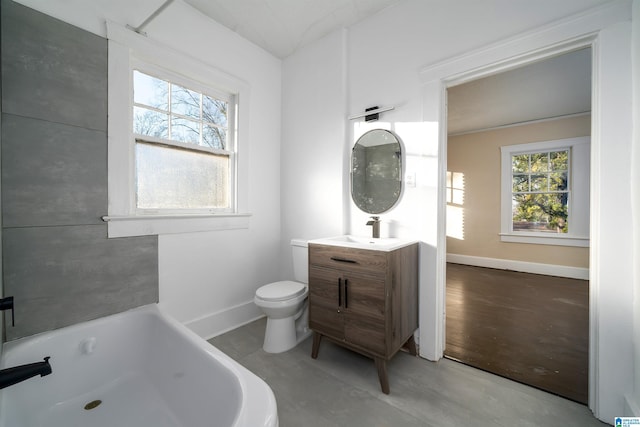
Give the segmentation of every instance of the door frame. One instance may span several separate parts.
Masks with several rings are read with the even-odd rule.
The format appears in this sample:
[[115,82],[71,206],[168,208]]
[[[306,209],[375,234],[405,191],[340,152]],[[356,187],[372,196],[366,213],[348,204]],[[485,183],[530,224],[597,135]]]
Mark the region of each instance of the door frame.
[[[569,19],[500,43],[426,67],[419,72],[423,85],[424,121],[438,121],[438,162],[437,227],[435,259],[423,258],[420,271],[426,272],[421,279],[421,295],[420,330],[421,356],[431,360],[438,360],[443,357],[445,341],[446,271],[446,214],[447,126],[447,88],[455,85],[512,69],[565,53],[588,47],[592,48],[592,95],[590,215],[589,327],[589,407],[598,418],[600,412],[599,379],[599,344],[598,299],[600,283],[598,267],[600,262],[599,243],[600,220],[598,207],[601,197],[600,180],[600,125],[601,107],[598,95],[601,83],[598,66],[600,62],[599,31],[612,23],[619,22],[619,15],[603,13],[609,9],[601,8],[590,14],[583,14],[580,19]],[[439,112],[435,106],[434,99],[439,101]],[[431,273],[426,267],[436,268]]]
[[[591,113],[592,119],[591,132],[592,138],[590,158],[593,166],[590,170],[590,241],[589,258],[590,262],[589,283],[589,407],[593,409],[596,405],[597,376],[596,372],[598,325],[595,315],[597,311],[597,300],[594,296],[598,295],[599,281],[597,275],[591,273],[591,266],[598,264],[594,260],[597,255],[597,233],[593,232],[597,219],[600,196],[599,189],[594,185],[599,179],[599,171],[597,164],[599,160],[600,139],[592,137],[599,135],[598,122],[593,119],[599,115],[594,114],[599,107],[597,102],[598,84],[596,67],[598,55],[597,34],[590,35],[551,46],[540,51],[533,51],[504,61],[500,61],[459,75],[453,75],[441,80],[443,93],[441,105],[441,114],[442,124],[439,140],[439,172],[440,184],[439,193],[446,194],[447,151],[448,147],[447,123],[447,89],[457,85],[518,68],[560,55],[586,48],[591,48],[591,90],[592,98]],[[443,314],[446,315],[446,201],[439,197],[438,210],[438,241],[442,243],[438,245],[438,267],[441,271],[438,275],[439,281],[438,286],[442,286]],[[446,316],[444,316],[442,323],[442,355],[446,344]]]

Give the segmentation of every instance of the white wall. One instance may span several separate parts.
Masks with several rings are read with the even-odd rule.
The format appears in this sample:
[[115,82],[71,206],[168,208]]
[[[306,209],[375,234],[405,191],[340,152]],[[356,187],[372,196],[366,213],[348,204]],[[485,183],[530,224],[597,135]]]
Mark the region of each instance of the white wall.
[[343,31],[337,31],[305,49],[287,60],[287,65],[283,70],[283,91],[282,106],[283,128],[283,143],[281,155],[282,233],[282,248],[286,256],[282,258],[282,270],[291,278],[293,273],[289,246],[290,238],[308,239],[343,234],[344,213],[343,206],[345,198],[344,176],[346,143],[344,118],[346,114],[345,68],[344,63],[346,45]]
[[631,185],[631,132],[632,128],[631,103],[630,23],[621,23],[601,31],[599,70],[602,82],[598,96],[602,107],[600,117],[600,134],[591,136],[601,140],[600,155],[600,181],[592,184],[599,186],[602,191],[596,216],[597,229],[593,230],[592,255],[596,250],[599,255],[599,263],[592,263],[592,279],[595,275],[599,280],[598,288],[591,292],[598,302],[597,327],[600,332],[597,341],[599,382],[596,392],[600,400],[601,419],[609,420],[623,412],[624,396],[632,390],[633,350],[633,291],[632,282],[633,278],[632,233],[625,227],[619,227],[619,224],[632,224],[630,194],[635,191]]
[[[628,397],[626,415],[631,416],[640,416],[640,261],[640,213],[640,192],[635,189],[632,193],[632,207],[634,228],[633,233],[634,239],[633,256],[634,274],[633,281],[634,331],[633,335],[634,355],[634,389],[632,394]],[[633,0],[632,47],[633,102],[633,121],[632,168],[631,183],[640,183],[640,0]]]
[[[438,3],[410,0],[392,7],[349,29],[346,58],[336,62],[334,56],[318,57],[324,53],[318,46],[326,43],[329,51],[331,42],[327,39],[286,59],[283,73],[299,87],[314,86],[316,91],[334,90],[333,82],[313,79],[315,67],[320,63],[335,70],[346,67],[347,83],[347,114],[340,118],[325,116],[317,117],[314,126],[323,136],[346,122],[345,116],[359,112],[372,105],[394,105],[396,110],[382,115],[379,125],[396,131],[406,145],[408,174],[416,174],[416,187],[407,189],[399,206],[383,217],[383,234],[421,239],[421,286],[420,293],[421,355],[436,360],[442,353],[442,328],[437,316],[442,315],[442,271],[443,239],[439,235],[440,168],[445,156],[438,148],[444,119],[440,105],[444,92],[441,81],[421,80],[420,69],[443,60],[496,42],[517,40],[514,35],[539,27],[547,29],[547,23],[587,7],[587,3],[578,1],[556,2],[495,1],[488,3],[467,2],[461,10],[446,2]],[[606,12],[605,29],[601,33],[600,54],[598,68],[603,84],[596,102],[600,102],[599,132],[603,153],[599,160],[600,182],[595,184],[607,189],[598,212],[601,221],[597,230],[598,252],[602,259],[594,269],[600,286],[596,293],[599,303],[596,321],[600,336],[596,347],[600,358],[597,368],[599,374],[597,415],[608,422],[623,411],[624,395],[632,390],[632,282],[631,235],[615,224],[630,224],[631,124],[629,87],[631,80],[629,53],[630,24],[615,24],[619,17],[610,18]],[[308,108],[318,109],[317,100],[298,101],[296,111],[285,110],[282,149],[308,150],[313,148],[304,140],[288,138],[290,134],[304,134],[304,122],[299,120]],[[343,169],[330,169],[325,160],[320,164],[309,164],[303,179],[311,179],[320,174],[330,181],[348,180],[348,169],[343,157],[349,152],[337,144],[324,157]],[[578,35],[582,24],[588,33],[598,28],[599,20],[590,18],[570,20],[556,31],[553,42]],[[365,226],[366,216],[347,201],[344,205],[347,232],[367,234],[371,231]],[[492,63],[485,54],[485,63],[476,57],[474,66],[452,60],[448,76]],[[352,144],[361,130],[357,123],[347,122],[347,145]],[[337,206],[329,205],[313,210],[316,217],[333,216]],[[292,96],[286,78],[283,84],[283,104],[287,106]],[[298,222],[298,233],[314,234],[311,227]],[[283,201],[283,212],[294,208],[293,200]],[[492,53],[495,61],[505,59],[499,48]],[[530,48],[538,48],[541,38],[531,37]],[[515,41],[511,47],[516,51],[528,48]],[[283,162],[283,176],[291,165]],[[621,2],[623,9],[631,3]],[[328,110],[336,103],[324,106]]]

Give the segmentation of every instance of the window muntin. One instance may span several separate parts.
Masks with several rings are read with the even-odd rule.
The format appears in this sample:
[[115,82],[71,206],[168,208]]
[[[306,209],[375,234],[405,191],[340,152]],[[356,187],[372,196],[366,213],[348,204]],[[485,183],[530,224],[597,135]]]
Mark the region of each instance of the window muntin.
[[133,69],[133,130],[135,141],[135,193],[136,207],[138,211],[217,212],[231,212],[234,205],[233,181],[235,164],[233,133],[229,128],[234,119],[234,109],[233,96],[216,96]]
[[567,149],[531,152],[511,155],[512,211],[512,219],[511,223],[512,231],[518,232],[569,233],[569,211],[570,189],[569,175],[570,155],[571,151]]

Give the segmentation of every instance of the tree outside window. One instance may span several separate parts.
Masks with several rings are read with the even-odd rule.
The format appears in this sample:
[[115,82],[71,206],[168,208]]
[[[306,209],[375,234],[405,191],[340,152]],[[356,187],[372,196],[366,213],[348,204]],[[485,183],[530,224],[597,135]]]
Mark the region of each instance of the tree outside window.
[[518,154],[511,156],[512,184],[512,223],[513,231],[524,231],[558,233],[569,233],[568,209],[570,189],[569,184],[570,149],[563,150]]

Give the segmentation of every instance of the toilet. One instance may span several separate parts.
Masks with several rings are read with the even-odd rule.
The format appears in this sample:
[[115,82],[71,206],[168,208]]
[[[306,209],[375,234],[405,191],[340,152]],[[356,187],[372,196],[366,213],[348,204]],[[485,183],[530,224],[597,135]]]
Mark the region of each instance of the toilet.
[[267,322],[263,347],[264,351],[270,353],[280,353],[291,349],[311,334],[308,325],[308,246],[305,240],[292,239],[291,243],[295,281],[286,280],[267,284],[259,288],[255,293],[254,302],[264,313],[267,317]]

